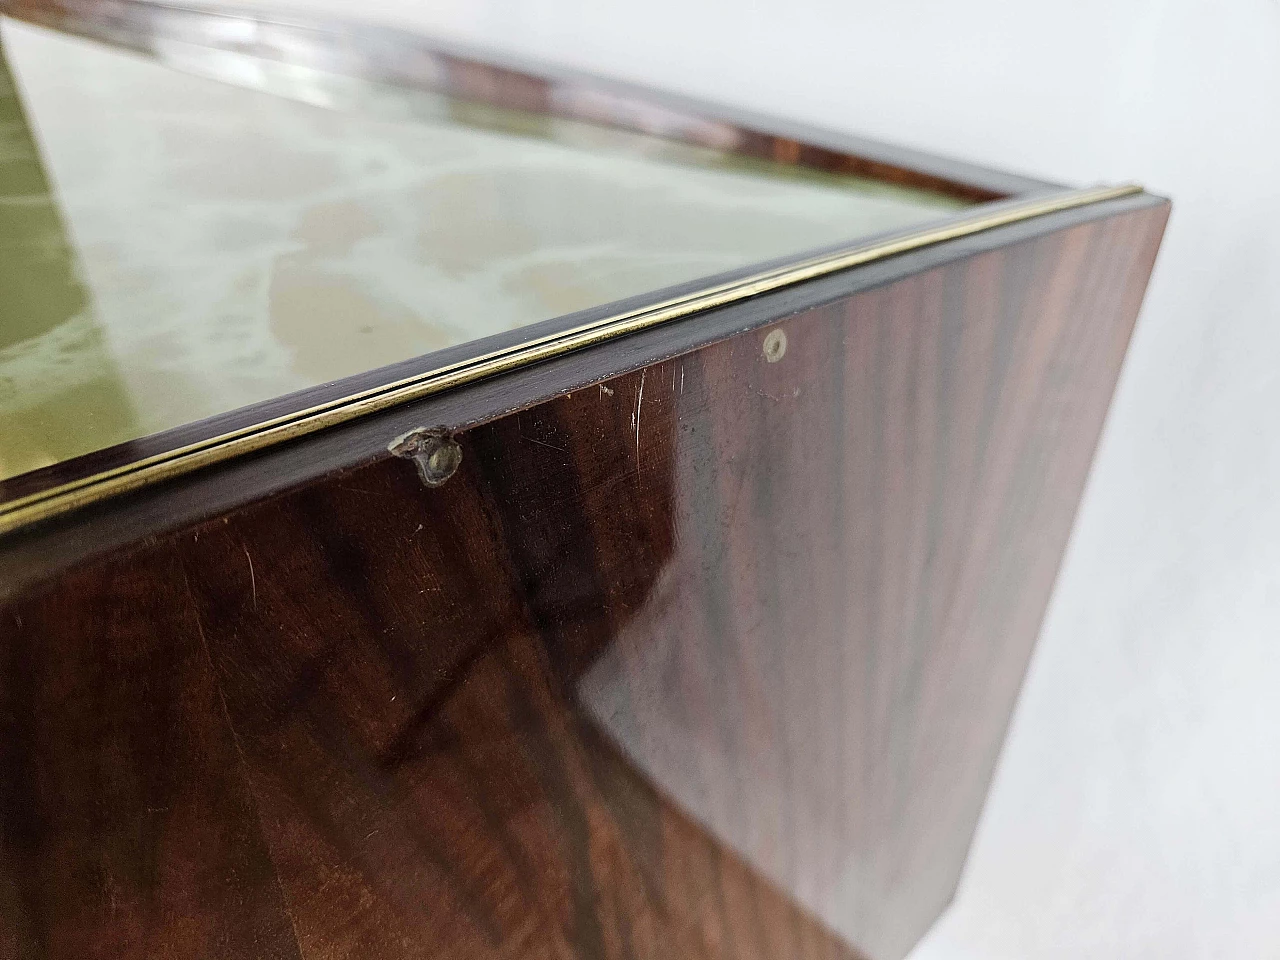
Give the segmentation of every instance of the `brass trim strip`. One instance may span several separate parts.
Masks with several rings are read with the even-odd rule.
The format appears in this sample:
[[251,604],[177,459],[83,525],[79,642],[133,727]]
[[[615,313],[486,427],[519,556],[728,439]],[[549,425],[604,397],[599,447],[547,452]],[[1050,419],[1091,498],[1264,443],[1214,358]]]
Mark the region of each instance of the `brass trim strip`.
[[880,241],[871,242],[814,257],[643,308],[621,313],[328,402],[169,451],[0,504],[0,535],[106,499],[326,429],[367,415],[625,335],[792,285],[914,250],[1041,216],[1142,193],[1140,185],[1128,184],[1071,191],[1002,204],[996,209],[976,213]]

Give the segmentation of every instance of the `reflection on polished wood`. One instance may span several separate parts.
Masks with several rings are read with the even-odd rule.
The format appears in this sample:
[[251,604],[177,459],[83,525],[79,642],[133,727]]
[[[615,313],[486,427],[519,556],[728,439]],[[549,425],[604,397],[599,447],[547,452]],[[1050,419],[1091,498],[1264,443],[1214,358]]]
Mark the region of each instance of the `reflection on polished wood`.
[[[420,406],[423,427],[449,426],[463,453],[460,467],[441,487],[424,487],[413,463],[385,454],[329,470],[196,523],[153,529],[117,554],[48,570],[0,606],[0,954],[19,957],[612,958],[902,957],[952,896],[1067,535],[1168,209],[1146,197],[1115,211],[924,265],[916,272],[794,314],[782,306],[763,326],[751,303],[736,306],[740,333],[533,403],[508,403],[453,422],[433,418],[442,400]],[[786,351],[763,349],[772,328],[785,330]],[[48,558],[37,537],[8,549]]]

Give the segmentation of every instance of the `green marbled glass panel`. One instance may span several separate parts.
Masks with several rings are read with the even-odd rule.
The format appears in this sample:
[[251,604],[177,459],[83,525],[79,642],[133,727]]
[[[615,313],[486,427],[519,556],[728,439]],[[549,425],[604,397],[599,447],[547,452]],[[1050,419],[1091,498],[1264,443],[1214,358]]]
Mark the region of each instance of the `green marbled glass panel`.
[[37,27],[4,22],[0,98],[0,238],[0,478],[427,352],[716,272],[937,218],[959,205],[953,200],[861,180],[820,175],[584,124],[500,110],[198,50],[169,52],[191,68],[242,81],[233,84]]

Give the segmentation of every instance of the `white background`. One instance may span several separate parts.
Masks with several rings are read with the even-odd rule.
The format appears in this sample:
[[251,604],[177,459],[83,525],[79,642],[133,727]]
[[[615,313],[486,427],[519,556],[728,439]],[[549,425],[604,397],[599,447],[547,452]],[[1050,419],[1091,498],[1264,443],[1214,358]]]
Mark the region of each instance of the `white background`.
[[1135,179],[1175,199],[1174,215],[1113,408],[1061,578],[956,903],[913,955],[916,960],[951,958],[1280,958],[1280,350],[1280,4],[1273,0],[1079,0],[1071,4],[942,0],[771,0],[758,4],[689,0],[471,0],[288,0],[291,4],[414,28],[1073,184]]

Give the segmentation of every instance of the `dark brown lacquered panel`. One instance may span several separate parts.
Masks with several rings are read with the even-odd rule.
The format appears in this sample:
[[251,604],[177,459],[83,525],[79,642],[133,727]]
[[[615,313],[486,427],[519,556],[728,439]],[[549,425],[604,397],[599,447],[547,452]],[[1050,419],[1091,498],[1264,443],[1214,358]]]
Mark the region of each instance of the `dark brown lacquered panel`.
[[299,958],[272,862],[261,832],[177,553],[172,545],[157,545],[140,558],[123,557],[63,578],[54,590],[7,607],[0,619],[0,958],[132,958],[136,957]]
[[[248,850],[260,835],[301,957],[748,957],[903,956],[951,897],[1044,608],[1168,208],[1151,203],[952,261],[456,432],[462,464],[440,487],[423,486],[412,462],[385,456],[360,464],[27,588],[0,608],[3,630],[23,629],[0,674],[6,747],[0,829],[0,941],[24,957],[75,956],[62,931],[113,933],[111,915],[71,907],[124,878],[154,900],[203,888],[195,924],[276,917],[256,871],[210,855],[198,889],[155,869],[150,846],[122,846],[106,859],[94,835],[61,828],[39,770],[61,770],[68,802],[89,810],[106,794],[117,817],[170,807],[141,790],[118,797],[95,771],[110,769],[121,724],[138,723],[171,747],[133,750],[129,761],[211,810],[231,809],[227,796],[251,796],[257,824],[230,817],[213,850]],[[139,714],[83,649],[162,691],[195,683],[192,706]],[[239,755],[173,734],[217,690],[227,724],[209,720],[209,742],[235,742]],[[198,858],[202,835],[157,812],[149,822],[176,855]],[[195,627],[214,677],[174,671]],[[53,712],[81,718],[73,737],[30,736]],[[68,883],[52,888],[35,852],[58,846]],[[155,610],[126,585],[155,583]],[[116,956],[160,955],[136,939]],[[58,670],[61,686],[32,682]],[[222,955],[198,942],[189,955]]]

